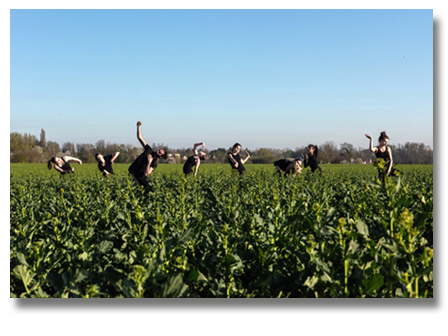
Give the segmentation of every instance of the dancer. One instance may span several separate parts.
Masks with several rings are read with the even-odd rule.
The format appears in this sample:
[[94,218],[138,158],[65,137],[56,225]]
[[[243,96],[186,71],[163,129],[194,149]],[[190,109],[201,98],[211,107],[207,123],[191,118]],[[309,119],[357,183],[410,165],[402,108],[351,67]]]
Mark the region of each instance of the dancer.
[[293,160],[281,159],[274,162],[274,166],[275,166],[280,177],[281,175],[285,176],[291,174],[294,170],[294,174],[292,174],[291,178],[294,178],[293,179],[302,172],[302,168],[303,158],[301,157]]
[[199,142],[201,143],[195,143],[193,148],[194,154],[188,158],[183,167],[183,171],[185,175],[185,177],[192,172],[192,167],[195,166],[194,176],[196,176],[200,163],[201,160],[205,160],[206,156],[206,153],[202,151],[198,152],[197,148],[198,146],[202,146],[202,148],[205,148],[205,143],[203,142]]
[[96,159],[98,163],[98,167],[105,177],[109,177],[109,175],[115,173],[113,172],[112,163],[113,165],[115,159],[121,154],[117,151],[112,156],[112,154],[105,156],[101,155],[103,154],[97,153],[95,155],[95,159]]
[[157,166],[157,158],[166,158],[167,152],[163,149],[155,151],[143,140],[141,133],[140,127],[142,124],[139,120],[137,123],[137,138],[144,149],[144,152],[139,156],[138,156],[128,169],[129,172],[133,178],[133,180],[143,186],[148,187],[149,185],[147,176],[150,175]]
[[235,143],[232,148],[231,152],[228,153],[228,159],[232,169],[237,169],[240,175],[244,173],[246,171],[244,165],[250,157],[250,155],[246,150],[245,152],[247,156],[244,160],[242,160],[239,154],[240,150],[241,150],[241,146],[239,143]]
[[305,155],[305,165],[304,163],[305,168],[309,166],[310,168],[311,166],[311,171],[313,172],[317,169],[319,169],[319,172],[321,175],[322,171],[317,161],[318,153],[318,147],[319,146],[310,144],[309,146],[308,144],[308,154]]
[[50,171],[52,167],[52,163],[54,164],[54,168],[55,170],[60,172],[61,176],[69,173],[73,173],[74,175],[74,170],[75,169],[70,166],[69,161],[74,161],[81,165],[82,161],[79,159],[72,157],[68,156],[65,156],[61,157],[53,157],[48,161],[47,166]]
[[[387,144],[390,138],[387,136],[385,131],[381,132],[378,141],[380,146],[373,146],[373,141],[371,136],[367,134],[364,135],[370,140],[370,149],[372,153],[374,153],[377,159],[381,158],[385,161],[387,170],[386,172],[387,176],[394,176],[399,174],[403,174],[402,172],[392,167],[393,163],[392,150]],[[380,169],[379,171],[379,178],[384,177]]]

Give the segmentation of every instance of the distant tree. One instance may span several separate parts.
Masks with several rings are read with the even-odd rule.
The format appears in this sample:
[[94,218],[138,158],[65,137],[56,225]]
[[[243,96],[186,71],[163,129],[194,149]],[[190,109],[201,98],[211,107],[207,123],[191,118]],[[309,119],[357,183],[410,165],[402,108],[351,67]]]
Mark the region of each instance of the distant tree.
[[44,129],[41,129],[40,140],[39,145],[44,148],[46,147],[46,140],[45,133]]
[[227,154],[230,150],[231,149],[227,150],[224,148],[219,148],[215,150],[213,150],[210,152],[210,156],[214,157],[214,162],[226,163],[228,162],[227,158]]
[[58,143],[52,141],[48,141],[46,146],[47,156],[50,158],[57,155],[61,151]]
[[343,157],[349,164],[351,161],[355,156],[356,152],[355,148],[352,144],[345,142],[341,144],[340,145],[339,152],[341,157]]
[[104,140],[98,140],[95,145],[95,149],[97,153],[98,152],[104,155],[106,155],[105,153],[106,145]]
[[261,163],[266,164],[273,163],[276,159],[276,158],[271,150],[267,148],[261,148],[256,150],[252,152],[251,158],[253,163]]
[[70,153],[67,155],[75,156],[78,154],[75,151],[75,147],[74,143],[70,142],[65,142],[62,146],[61,151],[64,153]]
[[76,144],[77,157],[81,160],[86,163],[90,163],[95,162],[94,155],[96,151],[94,146],[92,144],[86,143],[77,144],[79,143]]
[[319,146],[318,145],[319,152],[318,156],[318,160],[322,160],[325,163],[334,163],[337,158],[339,157],[339,153],[337,147],[333,141],[327,141],[323,144]]

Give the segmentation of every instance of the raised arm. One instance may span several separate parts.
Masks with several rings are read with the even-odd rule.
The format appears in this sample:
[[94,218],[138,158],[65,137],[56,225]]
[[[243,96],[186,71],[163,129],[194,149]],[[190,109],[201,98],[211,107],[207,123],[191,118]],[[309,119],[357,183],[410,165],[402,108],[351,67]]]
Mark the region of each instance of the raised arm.
[[81,165],[82,165],[82,161],[80,159],[69,156],[63,156],[63,158],[66,162],[70,161],[74,161]]
[[142,137],[140,126],[143,124],[139,121],[137,123],[137,138],[142,146],[145,147],[146,145],[146,143]]
[[112,165],[113,164],[115,159],[119,156],[120,152],[116,151],[118,152],[115,152],[111,160]]
[[202,146],[204,149],[205,147],[205,143],[203,142],[198,142],[200,143],[195,143],[193,148],[194,154],[198,155],[197,147]]
[[241,161],[244,165],[250,157],[250,153],[249,155],[248,151],[245,151],[245,152],[247,156],[244,160],[241,160]]
[[369,139],[370,139],[370,145],[369,150],[370,148],[371,152],[375,153],[377,150],[377,148],[373,146],[373,141],[371,136],[367,134],[364,135]]

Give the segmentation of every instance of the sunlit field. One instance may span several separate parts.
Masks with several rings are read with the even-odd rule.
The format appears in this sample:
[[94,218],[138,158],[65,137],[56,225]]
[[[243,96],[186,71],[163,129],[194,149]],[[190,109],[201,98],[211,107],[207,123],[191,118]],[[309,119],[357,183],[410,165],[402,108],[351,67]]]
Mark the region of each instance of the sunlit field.
[[398,165],[404,176],[379,180],[376,168],[372,165],[322,165],[322,176],[307,169],[295,179],[277,177],[274,165],[246,165],[247,174],[240,176],[232,171],[229,164],[201,164],[197,177],[184,177],[181,165],[160,164],[149,178],[150,186],[146,190],[135,184],[127,173],[128,164],[113,164],[115,174],[108,179],[102,176],[95,164],[72,165],[76,173],[63,176],[43,164],[10,164],[10,296],[15,297],[237,297],[335,297],[433,297],[433,166]]

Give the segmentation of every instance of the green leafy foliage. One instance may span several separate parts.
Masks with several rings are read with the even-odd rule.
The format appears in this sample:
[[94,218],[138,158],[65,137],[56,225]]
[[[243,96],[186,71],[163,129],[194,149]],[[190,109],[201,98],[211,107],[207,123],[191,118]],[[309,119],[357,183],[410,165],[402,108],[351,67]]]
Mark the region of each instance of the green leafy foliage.
[[197,177],[184,177],[180,165],[160,165],[150,177],[148,190],[133,183],[124,164],[114,164],[115,175],[105,180],[94,165],[76,166],[76,175],[61,176],[39,164],[10,164],[10,297],[137,297],[194,297],[429,297],[433,297],[433,166],[399,166],[405,176],[378,178],[378,171],[371,165],[322,165],[323,175],[313,174],[307,170],[295,179],[276,177],[273,165],[246,165],[247,173],[241,177],[231,171],[229,165],[203,163]]

